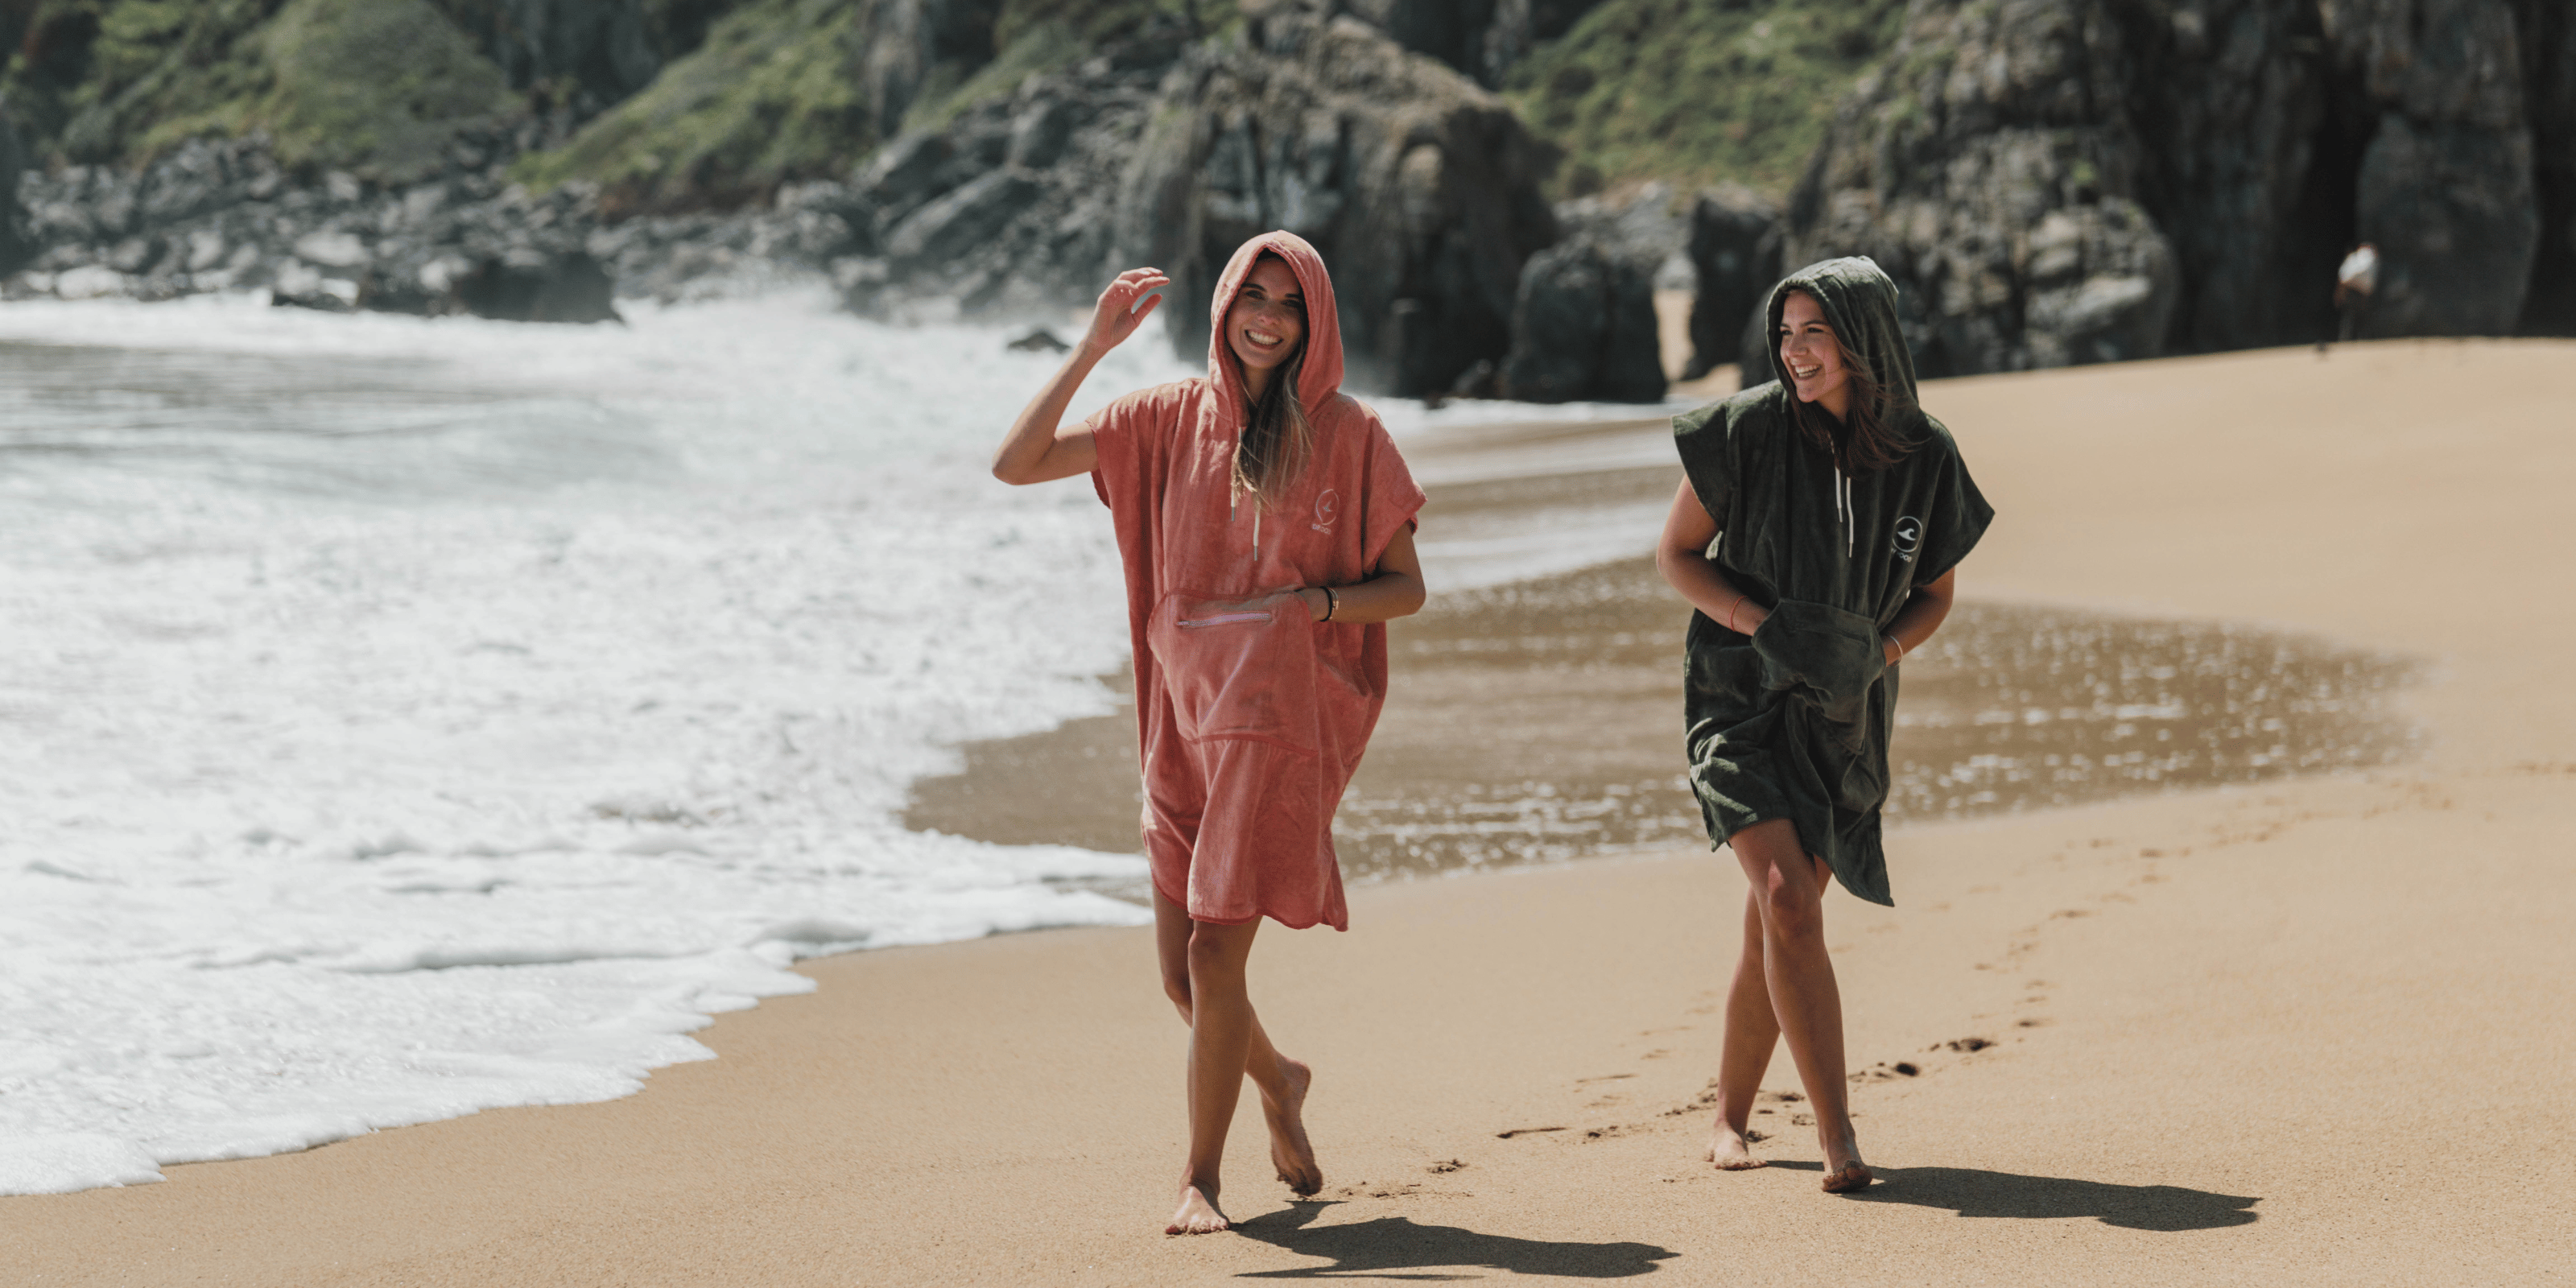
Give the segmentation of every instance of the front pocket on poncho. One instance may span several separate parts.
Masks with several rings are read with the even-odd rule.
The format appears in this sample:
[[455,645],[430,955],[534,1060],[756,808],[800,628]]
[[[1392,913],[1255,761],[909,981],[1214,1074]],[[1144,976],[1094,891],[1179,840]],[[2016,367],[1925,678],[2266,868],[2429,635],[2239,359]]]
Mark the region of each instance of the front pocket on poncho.
[[1866,709],[1867,695],[1886,667],[1879,629],[1871,619],[1820,603],[1784,600],[1765,618],[1751,639],[1763,662],[1763,687],[1801,697],[1838,726],[1856,724]]
[[1264,741],[1309,754],[1316,750],[1316,659],[1313,624],[1303,605],[1285,596],[1262,605],[1263,596],[1229,600],[1191,591],[1165,596],[1149,623],[1147,642],[1154,656],[1182,738],[1194,741],[1228,738]]

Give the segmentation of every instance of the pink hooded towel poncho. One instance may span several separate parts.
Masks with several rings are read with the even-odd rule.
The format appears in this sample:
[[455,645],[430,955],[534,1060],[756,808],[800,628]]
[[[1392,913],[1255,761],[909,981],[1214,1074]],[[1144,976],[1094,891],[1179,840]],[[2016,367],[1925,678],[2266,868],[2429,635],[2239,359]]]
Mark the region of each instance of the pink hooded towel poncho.
[[[1199,921],[1238,924],[1268,916],[1292,928],[1348,923],[1330,821],[1382,708],[1387,676],[1387,638],[1384,624],[1318,623],[1292,598],[1265,612],[1224,611],[1223,606],[1277,591],[1364,581],[1425,500],[1376,414],[1339,391],[1344,364],[1332,287],[1321,257],[1303,238],[1274,230],[1237,249],[1214,291],[1208,376],[1130,393],[1088,419],[1097,454],[1094,484],[1113,516],[1127,580],[1145,797],[1142,833],[1156,888]],[[1254,263],[1268,252],[1292,268],[1303,296],[1308,331],[1296,391],[1316,436],[1313,457],[1275,503],[1264,509],[1233,486],[1233,460],[1245,413],[1237,361],[1226,342],[1225,318]]]

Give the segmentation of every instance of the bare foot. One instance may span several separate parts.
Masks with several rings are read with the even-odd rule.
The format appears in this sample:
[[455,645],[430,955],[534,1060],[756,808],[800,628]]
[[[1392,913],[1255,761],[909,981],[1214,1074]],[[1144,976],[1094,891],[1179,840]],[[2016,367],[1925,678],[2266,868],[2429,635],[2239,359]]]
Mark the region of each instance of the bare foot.
[[1874,1180],[1873,1173],[1859,1156],[1855,1139],[1847,1134],[1840,1142],[1825,1142],[1825,1173],[1821,1188],[1828,1193],[1847,1193],[1867,1188]]
[[1231,1225],[1210,1197],[1204,1196],[1198,1186],[1185,1184],[1180,1191],[1180,1205],[1173,1219],[1166,1227],[1166,1235],[1200,1234],[1224,1231]]
[[1767,1161],[1752,1154],[1747,1137],[1720,1117],[1713,1125],[1706,1159],[1722,1170],[1747,1170],[1767,1166]]
[[1283,1056],[1278,1061],[1288,1091],[1282,1101],[1274,1104],[1264,1096],[1264,1110],[1271,1140],[1271,1157],[1280,1179],[1299,1195],[1311,1195],[1321,1190],[1322,1176],[1302,1122],[1302,1105],[1314,1077],[1309,1066]]

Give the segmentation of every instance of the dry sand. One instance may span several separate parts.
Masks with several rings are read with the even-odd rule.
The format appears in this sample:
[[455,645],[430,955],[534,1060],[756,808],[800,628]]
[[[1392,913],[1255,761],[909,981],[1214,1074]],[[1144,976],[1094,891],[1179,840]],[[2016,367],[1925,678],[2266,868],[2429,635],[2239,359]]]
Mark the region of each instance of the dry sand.
[[[1721,1176],[1696,1163],[1742,884],[1726,854],[1608,859],[1358,890],[1351,934],[1266,932],[1254,958],[1254,994],[1281,1045],[1318,1068],[1310,1118],[1329,1180],[1318,1202],[1294,1203],[1267,1175],[1249,1102],[1228,1173],[1236,1234],[1162,1238],[1180,1158],[1182,1029],[1159,997],[1144,931],[1061,931],[809,962],[821,991],[725,1017],[702,1035],[721,1058],[660,1071],[641,1095],[605,1105],[493,1112],[265,1160],[172,1168],[163,1185],[0,1201],[0,1281],[15,1283],[463,1284],[1200,1283],[1223,1277],[1809,1279],[1876,1282],[2477,1283],[2569,1277],[2576,1005],[2576,694],[2565,678],[2576,627],[2557,537],[2576,479],[2566,402],[2576,344],[2399,342],[1956,381],[1926,387],[2002,516],[1961,577],[1985,601],[2252,623],[2420,657],[2431,677],[2403,699],[2428,736],[2420,758],[2395,766],[1900,828],[1890,838],[1899,909],[1829,900],[1865,1149],[1886,1183],[1851,1199],[1817,1194],[1817,1150],[1789,1100],[1758,1119],[1773,1168]],[[1784,1056],[1765,1085],[1795,1088]]]

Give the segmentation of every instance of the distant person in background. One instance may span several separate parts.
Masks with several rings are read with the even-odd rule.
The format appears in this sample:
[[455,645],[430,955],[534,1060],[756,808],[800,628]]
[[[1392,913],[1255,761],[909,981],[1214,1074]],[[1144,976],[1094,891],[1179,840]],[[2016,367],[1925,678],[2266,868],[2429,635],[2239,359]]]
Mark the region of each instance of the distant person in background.
[[1751,884],[1742,915],[1743,944],[1728,999],[1709,1160],[1727,1171],[1765,1166],[1749,1149],[1749,1115],[1777,1043],[1784,1035],[1813,1110],[1828,1193],[1858,1190],[1872,1183],[1849,1117],[1839,990],[1822,931],[1822,894],[1832,879],[1868,902],[1892,906],[1880,835],[1899,663],[1933,635],[1952,605],[1957,568],[1992,518],[1947,429],[1919,408],[1911,356],[1899,329],[1896,285],[1868,258],[1844,258],[1813,264],[1777,284],[1767,302],[1774,379],[1673,420],[1684,473],[1657,552],[1660,571],[1695,609],[1686,637],[1685,717],[1689,773],[1713,845],[1728,845]]
[[1190,1146],[1169,1235],[1221,1231],[1220,1160],[1245,1077],[1259,1087],[1278,1176],[1302,1196],[1323,1183],[1300,1116],[1313,1073],[1272,1046],[1247,997],[1245,967],[1262,916],[1292,928],[1348,924],[1330,821],[1381,710],[1388,672],[1385,621],[1417,612],[1426,596],[1411,533],[1424,498],[1375,413],[1338,390],[1344,367],[1333,290],[1322,259],[1304,239],[1271,231],[1237,249],[1214,291],[1208,376],[1131,392],[1077,425],[1061,421],[1089,370],[1154,312],[1170,279],[1151,267],[1125,271],[1100,296],[1088,334],[1009,430],[994,459],[995,476],[1022,485],[1088,473],[1111,514],[1125,563],[1146,805],[1143,820],[1164,989],[1192,1030],[1187,1078]]
[[2349,342],[2354,338],[2375,290],[2380,259],[2373,243],[2362,242],[2346,255],[2338,269],[2334,300],[2340,315],[2339,342]]

